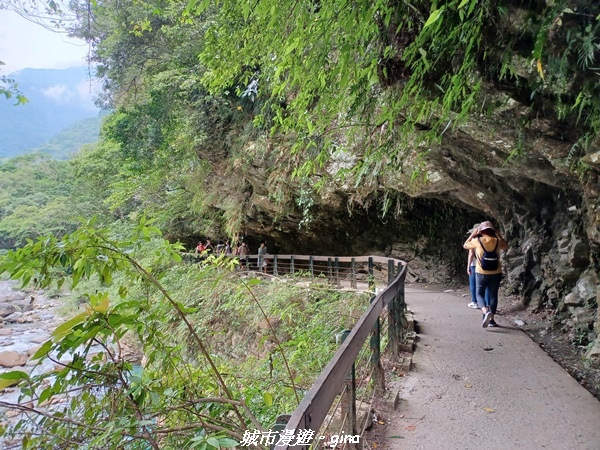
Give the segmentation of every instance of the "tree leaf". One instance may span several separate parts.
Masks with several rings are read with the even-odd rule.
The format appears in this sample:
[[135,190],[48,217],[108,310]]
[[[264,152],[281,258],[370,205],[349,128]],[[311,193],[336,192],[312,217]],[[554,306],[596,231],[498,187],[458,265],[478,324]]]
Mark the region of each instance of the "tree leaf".
[[46,400],[52,396],[54,392],[52,387],[49,387],[45,389],[44,390],[40,395],[38,399],[38,405],[39,405]]
[[544,79],[544,74],[542,62],[539,58],[537,61],[537,70],[541,78]]
[[98,312],[104,314],[108,311],[109,305],[109,301],[108,294],[102,294],[102,295],[92,306],[93,311]]
[[31,358],[31,359],[36,360],[34,359],[39,359],[46,356],[50,351],[52,347],[52,340],[48,340],[37,350]]
[[440,17],[444,10],[444,7],[440,7],[442,8],[433,11],[426,22],[423,28],[425,28],[431,25],[437,21]]
[[220,444],[218,439],[212,436],[207,438],[206,443],[210,446],[217,449],[220,449]]
[[218,439],[220,446],[226,448],[234,447],[238,445],[239,443],[236,441],[230,438],[224,437]]
[[29,377],[26,372],[20,371],[10,371],[12,372],[8,372],[0,374],[0,379],[14,380],[23,379],[28,379]]
[[273,399],[272,394],[271,394],[268,392],[264,392],[263,394],[263,398],[264,402],[267,407],[271,407],[273,404]]
[[64,337],[74,327],[79,324],[85,321],[87,317],[89,317],[91,310],[82,313],[65,322],[57,327],[51,335],[59,338]]
[[14,371],[0,374],[0,390],[18,384],[19,381],[29,379],[29,376],[25,372],[19,371]]

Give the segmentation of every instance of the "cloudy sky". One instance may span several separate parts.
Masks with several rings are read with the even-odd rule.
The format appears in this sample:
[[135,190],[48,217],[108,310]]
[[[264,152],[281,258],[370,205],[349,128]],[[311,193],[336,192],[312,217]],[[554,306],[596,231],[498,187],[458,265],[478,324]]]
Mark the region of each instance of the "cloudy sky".
[[62,35],[45,29],[39,25],[27,21],[12,11],[0,10],[0,58],[6,65],[0,67],[0,75],[6,75],[25,68],[61,68],[85,66],[85,59],[88,47],[84,41],[69,39]]

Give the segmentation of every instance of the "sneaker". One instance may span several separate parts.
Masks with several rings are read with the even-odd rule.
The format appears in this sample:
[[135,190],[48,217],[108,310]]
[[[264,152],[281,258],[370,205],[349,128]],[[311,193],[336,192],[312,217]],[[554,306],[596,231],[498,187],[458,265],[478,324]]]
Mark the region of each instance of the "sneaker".
[[493,320],[490,320],[488,327],[498,327],[497,323],[492,319]]
[[488,327],[491,320],[491,312],[487,311],[483,316],[482,325],[483,328],[487,328]]
[[478,309],[478,307],[477,303],[471,302],[467,305],[469,308]]

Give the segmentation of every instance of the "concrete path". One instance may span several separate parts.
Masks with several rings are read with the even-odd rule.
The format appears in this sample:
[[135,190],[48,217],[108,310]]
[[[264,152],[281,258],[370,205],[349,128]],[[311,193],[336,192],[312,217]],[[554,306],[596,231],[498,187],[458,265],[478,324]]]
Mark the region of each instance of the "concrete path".
[[388,445],[392,450],[409,449],[443,450],[462,449],[555,449],[600,450],[600,403],[523,332],[503,317],[497,316],[496,320],[501,327],[482,329],[481,324],[481,313],[466,306],[468,299],[451,294],[407,288],[406,300],[413,313],[420,334],[413,360],[415,367],[400,383],[400,406],[387,429]]

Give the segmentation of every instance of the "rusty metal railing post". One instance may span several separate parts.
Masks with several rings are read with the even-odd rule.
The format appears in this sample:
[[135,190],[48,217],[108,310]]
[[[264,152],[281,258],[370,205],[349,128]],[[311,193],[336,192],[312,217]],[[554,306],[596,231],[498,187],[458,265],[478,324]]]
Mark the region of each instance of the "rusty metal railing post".
[[407,319],[407,307],[405,299],[405,279],[403,279],[399,287],[397,299],[398,299],[398,320],[400,324],[399,337],[399,342],[404,342],[405,333],[408,324]]
[[373,258],[369,256],[368,261],[368,282],[369,290],[374,290],[375,288],[374,269],[373,262]]
[[[399,346],[402,341],[403,329],[404,328],[402,323],[405,303],[404,294],[404,280],[403,278],[398,286],[396,294],[388,306],[388,348],[391,360],[397,361],[399,357]],[[400,265],[398,270],[401,270]]]
[[356,262],[355,258],[351,258],[351,287],[352,289],[356,289],[357,288],[356,271]]
[[[348,417],[348,425],[350,430],[346,432],[347,434],[354,435],[358,434],[357,429],[356,393],[356,377],[355,364],[353,363],[350,371],[347,375],[345,381],[345,388],[342,394],[341,403],[340,401],[342,423],[344,421],[344,417]],[[344,330],[342,333],[342,337],[341,342],[343,342],[352,330]]]
[[[370,362],[373,373],[372,379],[375,381],[375,385],[379,385],[382,390],[385,390],[385,381],[383,369],[381,362],[381,354],[380,341],[381,325],[380,318],[378,317],[371,333],[370,340],[371,355]],[[377,296],[373,296],[370,301],[371,304],[376,300]]]
[[335,257],[334,262],[334,284],[337,286],[339,286],[340,282],[339,273],[339,261],[338,257]]

